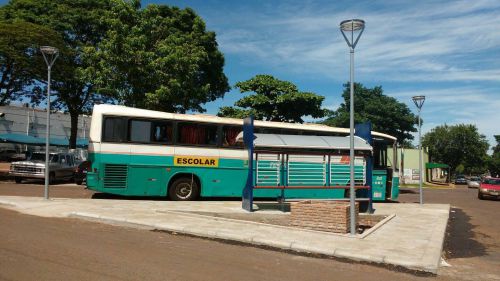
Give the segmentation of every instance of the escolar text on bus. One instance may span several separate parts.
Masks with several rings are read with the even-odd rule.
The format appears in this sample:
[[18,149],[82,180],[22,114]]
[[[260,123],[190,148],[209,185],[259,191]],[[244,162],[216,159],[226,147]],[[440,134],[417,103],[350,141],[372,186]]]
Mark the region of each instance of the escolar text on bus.
[[185,156],[175,156],[174,159],[174,166],[189,166],[210,167],[218,167],[219,162],[218,160],[220,159],[213,157],[207,157]]

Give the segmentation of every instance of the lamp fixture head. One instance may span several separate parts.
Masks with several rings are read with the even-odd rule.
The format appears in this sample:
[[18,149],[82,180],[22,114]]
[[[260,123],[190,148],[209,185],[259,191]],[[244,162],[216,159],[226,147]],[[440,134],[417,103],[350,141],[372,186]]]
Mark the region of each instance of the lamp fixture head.
[[42,46],[41,45],[40,50],[46,63],[48,68],[50,69],[59,55],[59,51],[57,48],[50,46]]
[[350,20],[345,20],[340,23],[340,29],[343,31],[357,31],[363,29],[364,29],[365,23],[365,21],[360,19],[352,19]]
[[54,47],[50,46],[42,46],[41,45],[40,50],[43,54],[52,55],[54,55],[58,53],[58,49]]
[[[360,19],[351,19],[349,20],[345,20],[340,23],[340,29],[345,40],[348,45],[351,49],[353,51],[360,37],[364,30],[365,26],[365,21]],[[346,33],[350,33],[347,37]]]
[[425,101],[425,96],[421,95],[417,96],[413,96],[412,99],[414,103],[417,107],[420,110],[422,107]]

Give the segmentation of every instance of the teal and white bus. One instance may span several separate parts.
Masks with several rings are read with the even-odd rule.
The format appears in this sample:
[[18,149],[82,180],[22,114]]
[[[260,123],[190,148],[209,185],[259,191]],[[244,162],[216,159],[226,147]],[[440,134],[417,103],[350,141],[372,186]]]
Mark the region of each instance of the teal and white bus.
[[[87,176],[87,185],[89,189],[100,192],[128,196],[167,196],[174,200],[193,200],[199,197],[241,197],[245,185],[248,167],[248,153],[236,140],[243,127],[243,120],[200,114],[178,114],[139,109],[115,105],[95,105],[93,111],[89,139],[89,158],[92,167]],[[375,168],[373,178],[373,200],[398,199],[397,173],[387,163],[397,163],[387,159],[387,149],[396,148],[396,138],[377,132],[371,132],[375,142],[373,148]],[[255,133],[293,135],[346,136],[350,133],[348,129],[331,127],[319,124],[299,124],[263,121],[254,121]],[[324,198],[339,197],[328,190],[316,190],[290,190],[286,198]],[[256,190],[255,197],[277,197],[281,192],[277,190]]]

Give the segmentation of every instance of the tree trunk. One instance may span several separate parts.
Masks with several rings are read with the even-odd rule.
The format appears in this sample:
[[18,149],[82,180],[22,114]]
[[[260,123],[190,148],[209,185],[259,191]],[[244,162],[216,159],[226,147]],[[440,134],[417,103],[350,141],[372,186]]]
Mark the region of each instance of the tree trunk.
[[78,120],[79,116],[78,112],[72,111],[70,111],[71,125],[71,131],[70,135],[69,144],[70,149],[74,149],[76,148],[76,144],[78,133]]

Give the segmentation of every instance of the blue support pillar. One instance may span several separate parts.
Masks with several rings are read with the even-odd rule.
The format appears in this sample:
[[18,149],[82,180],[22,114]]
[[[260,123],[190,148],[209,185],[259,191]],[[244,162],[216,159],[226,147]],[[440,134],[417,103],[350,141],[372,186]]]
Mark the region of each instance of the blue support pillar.
[[246,184],[243,190],[242,195],[242,208],[250,212],[254,211],[253,210],[253,200],[254,178],[253,174],[254,172],[253,158],[254,152],[254,135],[253,116],[250,116],[244,119],[243,129],[244,137],[244,143],[246,148],[248,152],[248,172]]
[[[372,186],[373,186],[372,182],[373,160],[373,154],[366,157],[366,184],[370,187],[368,191],[369,201],[368,212],[373,214],[373,195]],[[355,135],[360,137],[366,141],[373,147],[373,141],[371,133],[372,127],[370,121],[363,123],[355,125]]]

